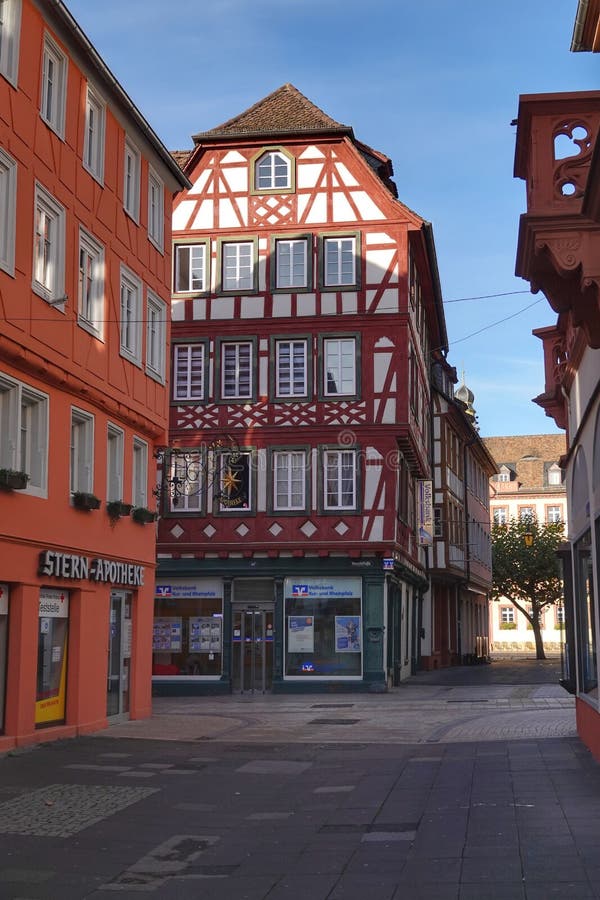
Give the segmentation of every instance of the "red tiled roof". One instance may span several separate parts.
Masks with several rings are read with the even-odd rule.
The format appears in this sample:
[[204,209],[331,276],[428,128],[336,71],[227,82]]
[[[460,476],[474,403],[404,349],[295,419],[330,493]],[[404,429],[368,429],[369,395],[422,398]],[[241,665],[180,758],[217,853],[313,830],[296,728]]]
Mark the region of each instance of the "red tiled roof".
[[170,154],[177,164],[183,169],[193,151],[191,150],[174,150],[169,152]]
[[212,139],[234,136],[291,134],[302,132],[342,132],[352,135],[352,128],[337,122],[316,106],[291,84],[287,83],[282,86],[238,115],[210,130],[193,135],[193,140],[197,143]]

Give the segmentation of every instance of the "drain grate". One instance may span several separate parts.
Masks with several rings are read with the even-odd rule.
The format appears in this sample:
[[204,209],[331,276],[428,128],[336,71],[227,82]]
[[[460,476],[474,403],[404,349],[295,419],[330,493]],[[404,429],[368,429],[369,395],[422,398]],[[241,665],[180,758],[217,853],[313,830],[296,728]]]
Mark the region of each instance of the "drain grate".
[[490,701],[487,699],[474,699],[469,698],[465,699],[449,699],[445,702],[450,703],[486,703]]
[[307,724],[334,725],[350,725],[357,724],[361,719],[330,719],[324,718],[322,719],[318,719],[310,720]]
[[355,705],[352,703],[345,703],[333,704],[329,703],[327,704],[314,704],[309,708],[318,709],[330,709],[347,708],[351,708]]

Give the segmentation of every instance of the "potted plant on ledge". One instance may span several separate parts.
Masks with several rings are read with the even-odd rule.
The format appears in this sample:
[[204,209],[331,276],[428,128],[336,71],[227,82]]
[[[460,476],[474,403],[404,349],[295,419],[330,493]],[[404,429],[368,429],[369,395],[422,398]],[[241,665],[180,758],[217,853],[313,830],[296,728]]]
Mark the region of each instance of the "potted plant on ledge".
[[94,510],[99,508],[101,504],[101,500],[91,493],[76,491],[72,495],[73,504],[75,508],[83,510]]
[[107,501],[106,506],[107,513],[111,520],[115,521],[121,517],[125,517],[129,516],[133,507],[132,505],[121,500],[115,500],[111,501]]
[[0,469],[0,488],[7,490],[25,490],[30,476],[26,472],[4,468]]
[[139,524],[147,524],[155,521],[157,516],[156,512],[154,512],[144,507],[134,507],[131,513],[133,520]]

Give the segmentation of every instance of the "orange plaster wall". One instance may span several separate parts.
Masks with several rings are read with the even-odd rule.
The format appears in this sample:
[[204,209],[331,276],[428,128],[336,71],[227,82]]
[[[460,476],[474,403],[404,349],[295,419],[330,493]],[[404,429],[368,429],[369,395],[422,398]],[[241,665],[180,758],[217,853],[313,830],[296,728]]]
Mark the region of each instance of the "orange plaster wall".
[[580,737],[583,742],[588,748],[596,760],[600,763],[600,713],[592,708],[586,701],[576,698],[576,712],[577,730]]

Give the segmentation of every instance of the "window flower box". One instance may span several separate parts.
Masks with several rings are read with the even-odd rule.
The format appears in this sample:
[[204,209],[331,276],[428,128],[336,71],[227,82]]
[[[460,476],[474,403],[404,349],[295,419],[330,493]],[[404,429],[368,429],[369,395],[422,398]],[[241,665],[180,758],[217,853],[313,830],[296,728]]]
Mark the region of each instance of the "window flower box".
[[101,502],[95,495],[85,492],[74,492],[72,496],[73,504],[75,508],[83,510],[94,510],[100,508]]
[[115,501],[108,501],[106,504],[106,509],[111,520],[116,520],[121,517],[126,517],[130,515],[133,505],[119,500]]
[[29,478],[28,474],[21,471],[9,469],[0,469],[0,488],[7,490],[22,490],[26,489]]
[[156,513],[144,507],[134,507],[131,513],[133,520],[139,524],[148,524],[154,522],[156,519]]

